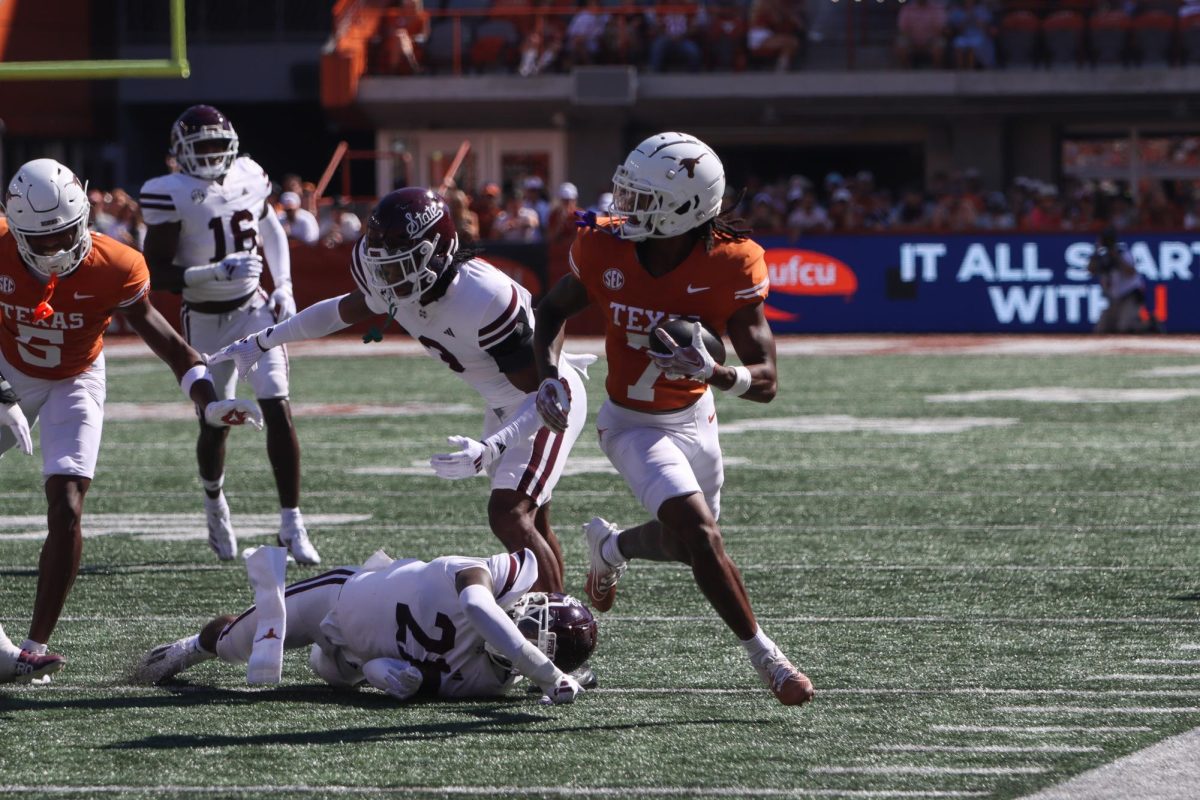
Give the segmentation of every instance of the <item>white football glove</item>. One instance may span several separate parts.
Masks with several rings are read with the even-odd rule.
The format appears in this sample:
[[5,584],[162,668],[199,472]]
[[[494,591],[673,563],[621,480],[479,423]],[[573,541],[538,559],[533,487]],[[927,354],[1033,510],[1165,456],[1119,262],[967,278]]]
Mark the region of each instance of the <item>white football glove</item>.
[[570,391],[566,383],[559,378],[547,378],[541,383],[535,398],[535,405],[539,416],[544,426],[554,433],[562,433],[568,428],[568,416],[571,408]]
[[281,322],[295,315],[297,310],[295,301],[290,286],[284,286],[274,290],[270,297],[269,304],[270,309],[274,315],[277,322]]
[[499,454],[499,449],[495,444],[482,442],[464,436],[452,436],[447,439],[449,444],[458,446],[460,450],[454,453],[437,453],[430,459],[430,463],[438,477],[450,480],[470,478],[483,472]]
[[258,254],[253,252],[237,252],[227,256],[217,265],[218,269],[215,274],[215,281],[229,281],[260,278],[264,264],[262,257]]
[[18,446],[25,455],[32,455],[33,450],[30,427],[28,421],[19,405],[15,403],[0,403],[0,424],[10,429],[14,435]]
[[420,689],[423,681],[423,676],[420,670],[407,661],[393,658],[377,658],[365,663],[362,668],[363,674],[371,685],[384,691],[390,696],[402,701],[410,700]]
[[209,403],[204,410],[204,422],[213,427],[220,427],[239,426],[248,424],[261,431],[263,427],[261,412],[256,403],[236,398],[220,400]]
[[259,343],[259,334],[257,333],[238,340],[207,357],[207,363],[211,365],[233,360],[240,378],[245,379],[250,372],[257,368],[257,363],[266,350]]
[[657,354],[651,350],[647,351],[657,367],[669,379],[674,380],[685,379],[705,384],[715,371],[716,363],[705,347],[701,332],[701,326],[697,324],[694,328],[691,342],[687,345],[679,345],[665,330],[657,329],[653,332],[662,343],[670,349],[670,353],[665,355]]
[[539,701],[543,705],[552,705],[573,703],[577,696],[583,693],[583,689],[576,679],[567,674],[563,674]]

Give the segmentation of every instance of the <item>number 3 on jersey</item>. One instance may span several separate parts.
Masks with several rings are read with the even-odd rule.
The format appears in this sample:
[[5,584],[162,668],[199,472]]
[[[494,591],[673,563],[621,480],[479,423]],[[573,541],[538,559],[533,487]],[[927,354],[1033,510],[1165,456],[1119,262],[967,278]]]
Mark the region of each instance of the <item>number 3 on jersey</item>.
[[[235,212],[229,219],[229,233],[233,243],[233,252],[253,251],[257,243],[257,230],[254,224],[254,215],[248,210],[243,209]],[[223,260],[228,253],[226,239],[224,217],[213,217],[208,225],[214,236],[215,255],[210,263],[217,263]]]

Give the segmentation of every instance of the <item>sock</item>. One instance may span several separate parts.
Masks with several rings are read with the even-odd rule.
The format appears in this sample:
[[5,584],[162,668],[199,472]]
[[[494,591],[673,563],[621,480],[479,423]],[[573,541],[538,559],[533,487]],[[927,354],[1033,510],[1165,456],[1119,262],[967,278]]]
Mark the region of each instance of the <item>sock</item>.
[[22,650],[28,651],[36,655],[45,655],[48,651],[48,644],[35,642],[30,639],[26,639],[20,646],[21,651]]
[[753,637],[747,640],[743,640],[741,643],[750,657],[751,661],[757,662],[763,656],[776,650],[777,648],[774,642],[758,627]]
[[620,550],[619,545],[619,534],[614,534],[606,538],[601,547],[601,557],[610,565],[618,565],[628,560]]
[[13,642],[9,638],[6,634],[2,626],[0,626],[0,650],[16,651],[17,649]]
[[216,499],[221,496],[224,479],[224,475],[222,474],[214,480],[211,480],[201,477],[202,484],[207,496],[211,499]]
[[281,508],[280,512],[281,524],[281,528],[288,529],[303,528],[304,526],[302,514],[298,508]]

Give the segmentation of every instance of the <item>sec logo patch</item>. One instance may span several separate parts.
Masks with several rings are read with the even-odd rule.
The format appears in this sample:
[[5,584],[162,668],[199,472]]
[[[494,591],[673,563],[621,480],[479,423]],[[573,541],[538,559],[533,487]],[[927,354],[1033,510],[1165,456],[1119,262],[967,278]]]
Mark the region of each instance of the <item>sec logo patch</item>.
[[603,273],[602,280],[605,287],[611,290],[618,290],[624,286],[624,275],[618,268],[610,268]]
[[4,295],[12,294],[15,290],[15,283],[14,279],[7,275],[0,275],[0,294],[6,294]]

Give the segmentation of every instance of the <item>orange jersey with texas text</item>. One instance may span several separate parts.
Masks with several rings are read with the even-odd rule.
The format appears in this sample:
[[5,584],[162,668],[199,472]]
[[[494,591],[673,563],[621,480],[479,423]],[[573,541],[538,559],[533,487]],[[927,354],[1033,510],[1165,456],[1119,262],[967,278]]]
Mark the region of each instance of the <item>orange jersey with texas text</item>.
[[14,238],[6,232],[0,238],[0,349],[11,365],[29,376],[52,380],[74,376],[86,370],[101,353],[104,333],[114,311],[139,300],[149,290],[149,272],[141,253],[108,237],[92,232],[92,250],[80,266],[60,281],[49,301],[55,313],[38,323],[33,320],[34,309],[42,299],[46,284],[37,278],[20,257]]
[[730,317],[740,308],[762,302],[767,296],[769,283],[763,248],[751,241],[719,241],[707,254],[701,241],[681,264],[666,274],[654,277],[639,264],[634,243],[622,240],[602,231],[585,229],[578,233],[570,253],[570,267],[605,316],[608,371],[606,386],[609,397],[622,406],[644,411],[670,411],[691,405],[708,389],[705,384],[684,380],[669,380],[657,369],[647,353],[650,330],[660,321],[675,317],[700,320],[723,336]]

